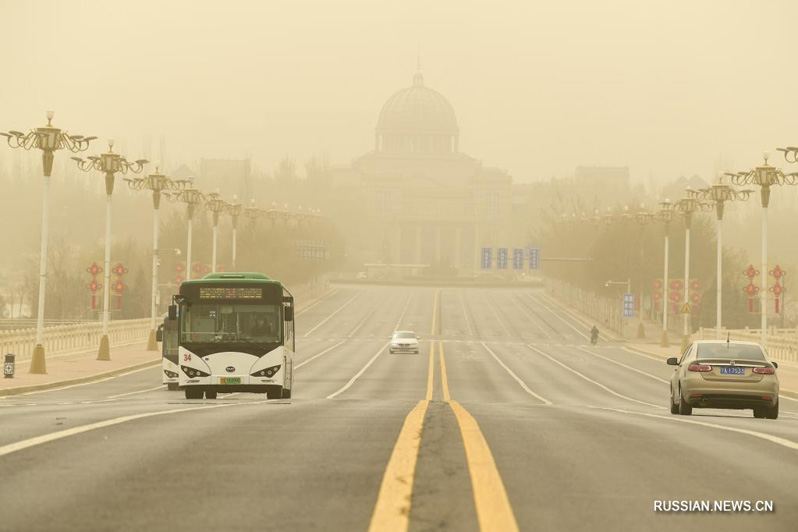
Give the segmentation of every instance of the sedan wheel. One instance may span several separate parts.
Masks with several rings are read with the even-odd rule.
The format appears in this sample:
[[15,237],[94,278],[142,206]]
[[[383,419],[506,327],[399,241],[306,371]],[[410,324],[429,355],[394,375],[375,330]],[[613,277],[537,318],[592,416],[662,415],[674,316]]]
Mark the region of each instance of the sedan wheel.
[[671,391],[669,400],[670,406],[670,410],[671,414],[679,414],[679,405],[674,403],[673,400],[673,394],[671,389]]
[[678,413],[681,415],[692,415],[692,406],[687,403],[684,399],[681,390],[679,390],[679,400]]
[[776,419],[778,418],[779,410],[779,403],[777,402],[775,406],[765,408],[765,418],[770,419]]
[[765,418],[765,408],[763,407],[755,407],[753,410],[753,416],[756,418],[761,419]]

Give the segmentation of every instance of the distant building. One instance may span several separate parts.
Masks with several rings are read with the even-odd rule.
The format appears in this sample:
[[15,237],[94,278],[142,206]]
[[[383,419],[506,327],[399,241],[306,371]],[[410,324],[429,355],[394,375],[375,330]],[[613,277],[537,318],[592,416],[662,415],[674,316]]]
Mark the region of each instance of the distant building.
[[390,97],[381,109],[375,130],[374,149],[347,165],[333,167],[333,178],[339,194],[351,191],[362,198],[363,210],[357,229],[365,244],[353,252],[362,263],[430,264],[470,271],[478,267],[478,253],[481,246],[511,246],[512,177],[503,170],[483,166],[481,162],[459,151],[459,129],[454,109],[443,95],[425,85],[423,75],[417,72],[411,85]]

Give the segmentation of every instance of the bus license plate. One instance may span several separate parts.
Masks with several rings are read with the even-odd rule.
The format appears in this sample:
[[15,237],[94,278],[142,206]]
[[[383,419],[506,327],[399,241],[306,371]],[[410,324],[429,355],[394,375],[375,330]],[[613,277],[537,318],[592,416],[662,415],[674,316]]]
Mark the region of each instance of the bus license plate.
[[744,375],[745,373],[745,368],[739,367],[721,367],[720,369],[720,373],[722,374],[739,375]]
[[241,378],[239,377],[221,377],[220,380],[220,384],[241,384]]

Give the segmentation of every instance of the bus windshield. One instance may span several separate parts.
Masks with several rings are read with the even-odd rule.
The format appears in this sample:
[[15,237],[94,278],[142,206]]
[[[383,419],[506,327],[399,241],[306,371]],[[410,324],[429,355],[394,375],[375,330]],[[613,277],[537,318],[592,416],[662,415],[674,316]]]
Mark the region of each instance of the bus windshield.
[[244,342],[249,343],[276,343],[282,340],[280,305],[265,305],[218,303],[202,303],[188,306],[183,309],[181,320],[181,342],[224,343]]

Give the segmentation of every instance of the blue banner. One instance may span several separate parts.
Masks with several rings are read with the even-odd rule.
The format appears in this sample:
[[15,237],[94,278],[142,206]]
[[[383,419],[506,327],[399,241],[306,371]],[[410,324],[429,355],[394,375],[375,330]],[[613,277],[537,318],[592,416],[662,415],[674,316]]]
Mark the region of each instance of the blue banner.
[[518,270],[523,269],[524,258],[524,254],[522,249],[517,248],[513,250],[513,269]]
[[508,269],[508,248],[498,248],[497,251],[497,269]]
[[492,269],[492,248],[483,247],[481,250],[481,265],[482,269]]

